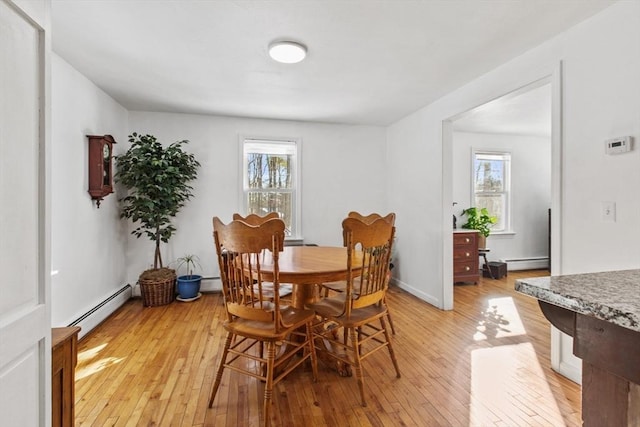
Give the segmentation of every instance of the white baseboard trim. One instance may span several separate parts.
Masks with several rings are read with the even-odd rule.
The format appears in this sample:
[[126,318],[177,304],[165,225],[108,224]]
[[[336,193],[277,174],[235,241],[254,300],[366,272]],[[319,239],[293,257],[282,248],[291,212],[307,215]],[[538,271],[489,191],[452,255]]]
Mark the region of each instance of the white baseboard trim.
[[206,292],[220,292],[222,289],[222,283],[220,277],[203,277],[201,284],[201,291]]
[[549,257],[532,257],[530,258],[522,258],[506,259],[502,259],[499,261],[507,263],[507,270],[510,271],[526,270],[539,269],[544,269],[548,268],[549,264]]
[[421,299],[439,308],[442,308],[442,304],[439,299],[405,283],[397,279],[392,278],[390,282],[391,284],[396,286]]
[[131,285],[126,285],[92,308],[72,322],[67,326],[79,326],[81,330],[78,335],[78,338],[81,338],[88,333],[107,318],[128,300],[132,297],[132,289]]

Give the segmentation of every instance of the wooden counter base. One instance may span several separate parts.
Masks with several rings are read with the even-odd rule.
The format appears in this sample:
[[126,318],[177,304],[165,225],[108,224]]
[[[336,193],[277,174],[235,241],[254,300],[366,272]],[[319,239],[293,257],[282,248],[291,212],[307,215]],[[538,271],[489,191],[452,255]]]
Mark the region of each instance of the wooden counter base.
[[640,362],[637,357],[640,353],[640,333],[593,317],[584,315],[543,301],[538,302],[546,318],[558,329],[574,338],[573,353],[583,361],[582,374],[582,418],[584,427],[623,427],[640,425]]

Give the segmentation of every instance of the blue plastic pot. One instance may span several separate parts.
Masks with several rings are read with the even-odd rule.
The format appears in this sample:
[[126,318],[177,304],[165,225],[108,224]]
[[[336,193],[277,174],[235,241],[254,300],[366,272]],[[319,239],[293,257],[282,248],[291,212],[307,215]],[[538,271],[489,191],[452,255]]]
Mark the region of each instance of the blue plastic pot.
[[182,300],[195,298],[198,294],[200,290],[202,275],[185,275],[177,277],[177,283],[179,296]]

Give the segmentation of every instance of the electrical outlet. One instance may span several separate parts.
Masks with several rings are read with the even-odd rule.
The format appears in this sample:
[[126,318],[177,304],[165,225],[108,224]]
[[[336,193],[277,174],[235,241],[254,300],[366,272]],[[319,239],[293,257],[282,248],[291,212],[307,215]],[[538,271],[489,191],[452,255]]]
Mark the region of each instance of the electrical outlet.
[[616,206],[615,202],[605,201],[603,202],[602,203],[602,217],[603,221],[608,222],[615,222],[616,220]]

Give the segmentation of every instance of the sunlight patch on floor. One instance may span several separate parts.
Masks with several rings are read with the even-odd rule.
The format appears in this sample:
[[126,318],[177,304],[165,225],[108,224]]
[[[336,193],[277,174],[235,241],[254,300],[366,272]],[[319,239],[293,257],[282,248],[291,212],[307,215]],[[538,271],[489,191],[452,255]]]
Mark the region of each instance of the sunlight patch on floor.
[[126,359],[124,358],[106,357],[108,358],[103,358],[91,363],[87,363],[82,366],[78,366],[75,376],[76,380],[79,380],[99,372],[111,366],[121,362]]
[[474,339],[478,341],[493,338],[499,338],[526,334],[525,330],[512,297],[502,297],[500,298],[493,298],[488,300],[485,309],[481,312],[482,320],[478,322],[477,331],[474,335]]
[[[566,424],[549,386],[534,349],[530,342],[521,344],[499,346],[471,351],[471,371],[470,426],[487,425],[501,422],[505,425],[512,423],[534,424],[538,423],[561,426]],[[537,412],[540,407],[545,408],[543,414]],[[544,405],[538,403],[544,401]]]
[[76,370],[75,377],[76,381],[101,371],[115,364],[122,362],[126,358],[107,357],[92,362],[92,359],[97,358],[100,352],[106,348],[107,344],[105,343],[78,353],[78,364]]
[[78,362],[82,362],[88,360],[89,360],[97,356],[107,345],[107,343],[102,344],[81,352],[79,352],[77,358],[78,358]]

